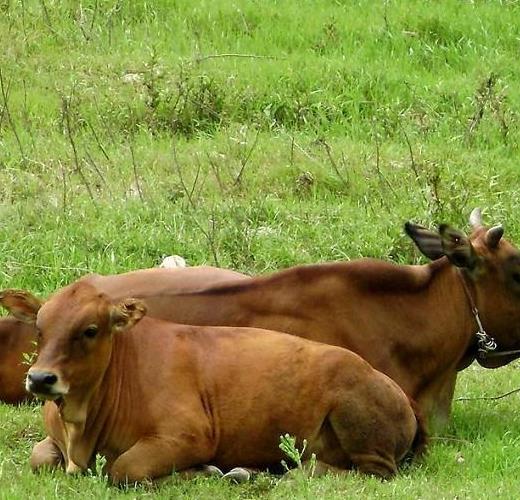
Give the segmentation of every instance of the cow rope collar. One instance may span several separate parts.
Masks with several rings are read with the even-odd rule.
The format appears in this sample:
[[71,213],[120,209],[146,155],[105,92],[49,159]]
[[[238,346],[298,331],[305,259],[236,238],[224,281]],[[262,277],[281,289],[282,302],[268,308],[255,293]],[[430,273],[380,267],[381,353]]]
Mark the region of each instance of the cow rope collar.
[[478,309],[467,285],[466,280],[461,271],[459,271],[460,278],[473,315],[475,319],[478,329],[475,333],[477,340],[477,357],[483,359],[494,356],[506,355],[506,352],[496,352],[497,344],[494,338],[487,334],[487,333],[484,329],[480,318]]
[[459,273],[465,293],[469,302],[470,307],[475,319],[478,329],[475,333],[477,340],[477,357],[481,359],[511,355],[520,353],[520,349],[504,351],[496,351],[497,347],[497,344],[494,338],[489,335],[484,329],[480,318],[478,310],[466,282],[466,280],[461,271]]

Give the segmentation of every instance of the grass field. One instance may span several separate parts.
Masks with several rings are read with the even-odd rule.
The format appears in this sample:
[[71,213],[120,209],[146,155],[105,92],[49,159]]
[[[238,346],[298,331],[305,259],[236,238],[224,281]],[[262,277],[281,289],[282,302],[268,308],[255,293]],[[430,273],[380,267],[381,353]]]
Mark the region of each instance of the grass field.
[[[400,262],[421,261],[401,229],[408,218],[429,225],[445,221],[465,228],[472,207],[482,206],[488,223],[503,222],[508,239],[520,242],[520,222],[515,216],[520,188],[519,150],[520,90],[520,4],[515,1],[294,1],[119,1],[1,0],[0,13],[0,267],[2,287],[24,287],[44,295],[88,272],[113,273],[156,265],[165,254],[181,254],[192,264],[214,264],[256,274],[304,263],[372,256]],[[434,437],[428,456],[390,482],[353,476],[284,482],[266,475],[243,487],[208,479],[117,491],[100,476],[71,478],[60,473],[32,476],[26,463],[32,446],[43,434],[38,407],[0,407],[0,498],[105,498],[123,496],[194,498],[359,498],[512,498],[518,495],[520,420],[517,394],[500,400],[455,402],[452,423],[445,436]],[[520,385],[517,363],[492,372],[472,366],[460,375],[457,396],[498,395]]]

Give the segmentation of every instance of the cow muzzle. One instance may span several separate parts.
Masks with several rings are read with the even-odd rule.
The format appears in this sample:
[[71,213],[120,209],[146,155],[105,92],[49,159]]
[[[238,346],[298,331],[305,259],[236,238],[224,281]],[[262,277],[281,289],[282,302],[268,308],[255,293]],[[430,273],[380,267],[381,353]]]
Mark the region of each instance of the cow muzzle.
[[63,395],[63,390],[60,390],[59,385],[59,377],[54,373],[47,371],[30,370],[27,374],[26,381],[26,390],[43,399],[55,400]]

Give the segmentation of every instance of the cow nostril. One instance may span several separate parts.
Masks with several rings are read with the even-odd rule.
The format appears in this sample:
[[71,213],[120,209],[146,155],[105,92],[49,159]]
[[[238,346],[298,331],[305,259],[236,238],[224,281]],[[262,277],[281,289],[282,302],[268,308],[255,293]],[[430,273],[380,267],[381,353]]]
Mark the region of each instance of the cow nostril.
[[28,374],[28,379],[30,383],[40,387],[43,386],[51,386],[57,382],[58,378],[55,374],[48,372],[32,372]]
[[53,385],[57,380],[57,376],[53,374],[46,374],[43,379],[43,383],[49,385]]

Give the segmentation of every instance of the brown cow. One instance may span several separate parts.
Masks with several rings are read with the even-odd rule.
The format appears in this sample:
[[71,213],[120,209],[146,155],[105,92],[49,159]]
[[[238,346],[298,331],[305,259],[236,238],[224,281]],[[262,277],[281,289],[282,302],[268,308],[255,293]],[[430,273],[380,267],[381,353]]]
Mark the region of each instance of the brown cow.
[[[475,230],[469,239],[462,233],[442,224],[438,233],[409,223],[405,229],[421,250],[435,261],[426,265],[400,265],[373,259],[364,259],[348,262],[294,267],[271,275],[251,279],[238,283],[212,286],[204,290],[146,298],[148,307],[157,315],[179,323],[205,325],[249,326],[276,330],[347,348],[359,354],[377,369],[390,376],[417,402],[431,423],[440,427],[448,419],[458,370],[467,367],[478,355],[479,339],[483,349],[477,361],[483,366],[495,369],[519,357],[520,339],[520,252],[502,237],[503,230],[500,226],[488,229],[481,225],[479,210],[475,210],[470,220]],[[482,325],[498,346],[493,354],[487,351],[492,344],[485,335],[477,336],[478,322],[472,310],[472,304],[476,306]],[[84,280],[99,287],[103,285],[104,277],[90,276]]]
[[[124,274],[103,277],[100,286],[106,293],[116,294],[116,301],[118,296],[126,296],[134,291],[141,297],[154,296],[155,311],[161,317],[160,297],[164,294],[196,289],[215,284],[247,278],[247,276],[233,271],[206,266],[166,269],[147,269],[129,272]],[[32,353],[35,349],[36,334],[34,327],[14,318],[0,318],[0,401],[5,403],[16,404],[23,402],[31,395],[25,390],[25,377],[28,367],[23,355]]]
[[7,290],[0,295],[2,303],[16,316],[36,324],[39,334],[39,356],[27,374],[27,389],[46,400],[44,414],[48,437],[34,447],[31,459],[32,468],[63,465],[68,473],[84,471],[99,453],[107,458],[106,471],[115,483],[167,476],[173,470],[182,471],[211,462],[224,469],[237,466],[266,467],[280,461],[279,436],[285,432],[307,441],[307,451],[335,470],[355,469],[387,478],[396,472],[398,463],[410,452],[419,451],[424,444],[424,431],[407,397],[397,384],[350,351],[276,332],[234,327],[192,327],[144,317],[146,306],[141,300],[128,299],[116,304],[94,287],[84,282],[77,282],[59,291],[44,304],[27,292]]
[[30,361],[31,353],[35,351],[35,347],[36,335],[33,327],[12,317],[0,318],[0,401],[12,404],[18,404],[28,399],[29,394],[25,389],[24,381],[28,367],[26,363]]

